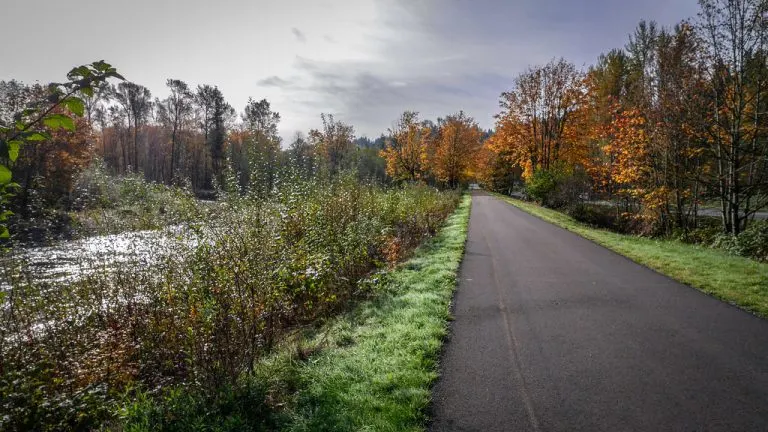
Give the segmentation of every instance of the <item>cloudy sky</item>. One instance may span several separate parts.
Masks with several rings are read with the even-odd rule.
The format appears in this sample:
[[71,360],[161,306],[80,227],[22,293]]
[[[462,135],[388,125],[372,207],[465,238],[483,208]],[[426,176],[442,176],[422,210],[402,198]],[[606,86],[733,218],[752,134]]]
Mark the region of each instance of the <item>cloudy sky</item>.
[[530,64],[540,64],[560,55],[582,67],[593,63],[600,53],[625,44],[627,37],[640,19],[655,20],[665,26],[696,15],[696,0],[198,0],[0,0],[0,13],[4,18],[0,33],[0,80],[14,78],[27,82],[61,80],[72,66],[102,59],[112,63],[127,79],[149,87],[155,97],[166,97],[165,79],[178,77],[192,85],[207,83],[219,86],[231,104],[241,112],[248,98],[267,98],[282,116],[281,135],[288,140],[296,132],[319,126],[321,112],[331,113],[354,126],[359,135],[378,136],[406,109],[419,111],[424,118],[434,118],[463,109],[476,118],[483,127],[492,127],[500,92],[509,88],[513,78]]

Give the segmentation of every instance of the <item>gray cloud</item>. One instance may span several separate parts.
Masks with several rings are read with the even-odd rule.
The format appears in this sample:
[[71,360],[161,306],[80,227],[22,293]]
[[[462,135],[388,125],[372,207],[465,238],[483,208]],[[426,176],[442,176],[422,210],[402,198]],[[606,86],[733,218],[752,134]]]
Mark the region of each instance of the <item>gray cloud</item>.
[[483,127],[490,127],[497,104],[499,92],[512,80],[501,75],[479,71],[470,73],[400,77],[391,77],[385,72],[378,72],[376,67],[366,62],[325,62],[299,57],[295,61],[295,68],[303,73],[301,80],[291,80],[281,89],[301,100],[306,110],[333,113],[341,120],[351,123],[361,135],[376,136],[385,130],[405,109],[419,111],[423,118],[433,119],[462,110],[476,117]]
[[290,86],[291,82],[277,76],[271,76],[257,81],[257,85],[265,87],[281,87],[279,88]]
[[298,42],[305,43],[307,39],[306,38],[305,34],[297,28],[293,27],[291,30],[292,33]]
[[501,92],[509,89],[516,75],[532,64],[540,64],[561,56],[581,67],[592,64],[600,53],[626,44],[627,36],[641,19],[652,19],[666,27],[696,14],[696,0],[650,0],[629,3],[621,0],[524,0],[512,2],[504,0],[482,0],[470,2],[459,0],[383,1],[378,2],[384,14],[381,18],[381,32],[366,36],[375,48],[373,59],[326,61],[299,56],[293,66],[302,74],[303,86],[292,89],[315,102],[311,106],[338,113],[339,117],[354,124],[360,132],[373,136],[386,128],[405,109],[420,111],[423,117],[432,118],[463,110],[474,116],[483,127],[493,127],[493,115],[498,112],[498,98]]

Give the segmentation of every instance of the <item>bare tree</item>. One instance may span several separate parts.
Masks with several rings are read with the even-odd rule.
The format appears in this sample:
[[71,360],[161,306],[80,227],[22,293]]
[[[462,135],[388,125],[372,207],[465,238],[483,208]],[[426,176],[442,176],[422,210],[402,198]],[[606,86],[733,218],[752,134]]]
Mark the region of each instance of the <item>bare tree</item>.
[[768,4],[762,0],[700,0],[701,10],[699,26],[705,41],[711,86],[711,120],[709,124],[709,139],[715,163],[714,180],[720,196],[723,230],[736,235],[743,230],[754,213],[768,204],[768,198],[763,194],[768,180],[768,136],[766,132],[766,76],[766,57],[765,48]]
[[153,106],[151,96],[151,92],[147,88],[137,84],[129,82],[122,82],[112,90],[115,98],[122,107],[127,118],[133,129],[133,157],[134,169],[139,169],[139,130],[145,124],[151,113]]
[[176,170],[177,150],[179,146],[180,135],[184,126],[189,120],[193,112],[194,96],[185,82],[175,79],[168,79],[166,84],[170,91],[170,96],[158,104],[158,114],[160,118],[160,122],[170,129],[171,138],[170,173],[173,178],[176,174]]

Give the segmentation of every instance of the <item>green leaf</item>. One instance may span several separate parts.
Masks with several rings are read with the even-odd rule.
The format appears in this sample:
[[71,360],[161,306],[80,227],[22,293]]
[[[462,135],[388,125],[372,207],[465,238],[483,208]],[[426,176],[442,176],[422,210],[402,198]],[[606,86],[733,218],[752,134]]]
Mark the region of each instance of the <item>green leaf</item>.
[[11,182],[12,174],[10,169],[4,165],[0,164],[0,185],[6,185],[10,183]]
[[13,140],[15,141],[10,141],[7,143],[8,147],[8,157],[10,161],[15,162],[17,160],[19,153],[20,148],[22,143],[17,140]]
[[71,70],[67,75],[69,79],[74,80],[78,78],[79,77],[86,78],[92,75],[92,73],[90,69],[86,66],[80,66]]
[[0,226],[0,239],[7,239],[11,236],[10,235],[8,228],[5,226]]
[[80,89],[80,92],[84,94],[84,95],[88,97],[92,97],[94,96],[94,92],[93,88],[89,86],[90,87],[84,87]]
[[111,65],[102,60],[99,61],[95,62],[91,64],[91,66],[98,71],[102,72],[106,71],[111,68]]
[[52,114],[43,118],[43,123],[52,130],[56,130],[62,128],[66,129],[70,131],[75,131],[75,126],[74,121],[69,116],[62,114]]
[[42,132],[33,132],[28,135],[24,137],[27,141],[31,141],[36,142],[49,140],[51,138],[49,134]]
[[75,97],[71,97],[64,100],[64,104],[71,112],[80,117],[84,116],[85,105],[83,100],[79,98]]

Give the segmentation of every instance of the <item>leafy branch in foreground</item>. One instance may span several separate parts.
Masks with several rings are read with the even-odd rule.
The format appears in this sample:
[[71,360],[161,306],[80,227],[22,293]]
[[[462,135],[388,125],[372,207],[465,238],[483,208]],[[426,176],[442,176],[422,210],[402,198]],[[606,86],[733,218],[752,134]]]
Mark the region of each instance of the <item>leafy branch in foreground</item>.
[[103,61],[98,61],[93,63],[73,68],[67,75],[68,81],[63,83],[51,83],[48,87],[48,99],[34,106],[28,107],[15,114],[12,124],[0,124],[0,238],[7,238],[10,234],[5,222],[12,213],[7,207],[8,201],[19,186],[13,182],[11,167],[16,160],[23,145],[46,141],[52,139],[51,132],[61,129],[75,131],[75,125],[73,116],[82,117],[85,111],[85,101],[77,95],[94,96],[94,89],[110,78],[124,79],[113,66]]

